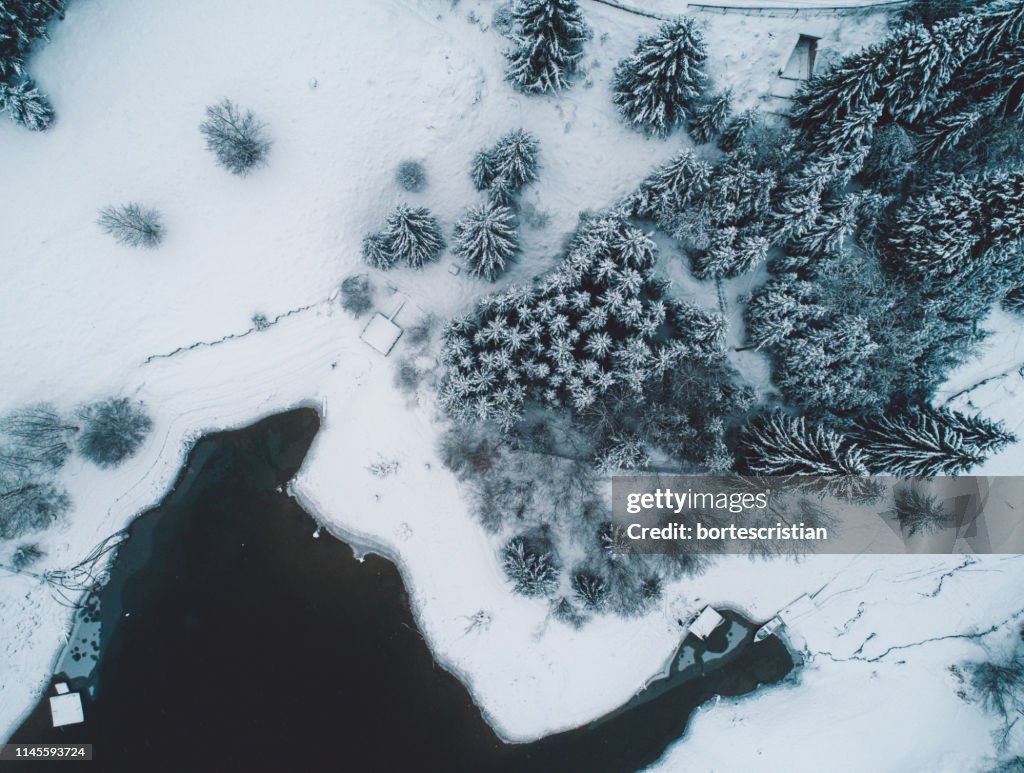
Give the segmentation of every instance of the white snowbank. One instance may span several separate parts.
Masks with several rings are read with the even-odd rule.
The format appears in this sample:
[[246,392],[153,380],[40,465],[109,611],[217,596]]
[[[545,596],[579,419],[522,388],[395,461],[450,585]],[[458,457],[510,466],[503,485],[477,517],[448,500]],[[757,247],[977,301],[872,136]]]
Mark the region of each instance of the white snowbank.
[[[240,426],[299,403],[317,405],[324,425],[292,489],[320,520],[398,557],[420,625],[438,660],[461,676],[498,732],[520,742],[587,721],[624,702],[659,670],[678,641],[677,617],[706,603],[730,604],[762,620],[802,593],[824,587],[821,615],[791,634],[814,652],[879,659],[838,663],[818,654],[799,688],[784,687],[703,713],[665,765],[730,769],[721,759],[740,759],[763,726],[784,735],[828,715],[869,732],[889,732],[890,714],[865,711],[870,705],[914,706],[900,720],[926,756],[951,744],[933,720],[963,713],[957,736],[967,749],[984,749],[988,726],[975,707],[963,708],[941,669],[980,650],[970,639],[914,646],[924,639],[977,632],[1010,617],[1024,570],[1022,561],[987,559],[947,577],[938,596],[927,595],[958,559],[819,558],[796,562],[723,561],[704,576],[668,590],[663,607],[640,622],[601,618],[578,632],[548,619],[545,604],[515,597],[499,571],[493,542],[467,514],[459,489],[435,456],[438,427],[427,397],[413,407],[392,385],[392,365],[357,339],[364,321],[351,320],[331,299],[341,278],[358,269],[359,240],[401,199],[426,204],[448,225],[476,198],[466,173],[471,154],[514,125],[540,135],[545,169],[526,201],[551,217],[546,228],[524,227],[525,255],[511,279],[525,280],[551,263],[579,210],[604,206],[625,192],[680,144],[646,139],[621,127],[607,96],[612,67],[655,22],[594,3],[584,8],[596,32],[586,58],[591,80],[560,100],[516,96],[501,80],[500,38],[486,27],[492,9],[485,3],[384,2],[351,4],[306,0],[260,6],[187,0],[164,4],[77,0],[31,68],[60,111],[54,130],[39,136],[0,122],[0,151],[10,196],[0,212],[7,263],[0,304],[5,369],[0,376],[0,410],[45,398],[65,408],[115,392],[142,398],[154,413],[155,431],[137,456],[112,473],[73,460],[62,476],[76,504],[67,524],[41,537],[45,569],[70,565],[168,491],[192,442],[205,431]],[[69,612],[32,578],[3,576],[0,585],[0,737],[7,736],[40,693],[69,622]],[[767,90],[796,29],[786,20],[728,16],[706,18],[714,76],[749,105]],[[267,120],[275,142],[266,168],[241,181],[216,168],[197,131],[204,105],[227,95]],[[412,300],[397,320],[406,325],[422,312],[447,317],[486,289],[483,284],[449,274],[443,262],[420,273],[397,271],[385,277]],[[100,206],[135,199],[162,210],[169,236],[156,251],[133,251],[114,244],[92,224]],[[821,749],[765,743],[760,768],[820,770]],[[837,45],[855,49],[881,28],[880,18],[828,20]],[[424,194],[401,195],[391,176],[403,158],[423,158],[430,182]],[[148,357],[248,330],[253,312],[273,317],[303,307],[267,330],[160,359]],[[866,754],[862,737],[838,724],[826,737],[836,755]],[[400,461],[397,475],[380,480],[364,469],[381,456]],[[467,633],[468,619],[481,609],[492,614],[489,628]],[[906,770],[901,757],[888,757],[875,770]],[[377,303],[388,312],[395,304],[382,294]]]

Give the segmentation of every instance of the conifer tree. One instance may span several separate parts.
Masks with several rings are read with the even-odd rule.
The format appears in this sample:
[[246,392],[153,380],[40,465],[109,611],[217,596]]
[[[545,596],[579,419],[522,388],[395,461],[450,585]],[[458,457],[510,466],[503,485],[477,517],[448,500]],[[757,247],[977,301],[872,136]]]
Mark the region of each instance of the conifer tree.
[[897,416],[873,416],[859,422],[855,435],[864,452],[868,464],[872,472],[924,477],[964,473],[985,460],[986,451],[994,450],[1008,440],[999,426],[985,428],[957,413],[917,408]]
[[751,132],[762,124],[763,119],[758,111],[752,109],[748,109],[728,121],[722,130],[719,139],[719,145],[725,152],[731,152],[737,149]]
[[34,40],[47,39],[47,24],[55,14],[63,18],[64,8],[64,0],[1,0],[0,5],[0,82],[24,75],[24,61]]
[[514,129],[503,136],[494,147],[494,179],[502,181],[513,192],[537,179],[539,164],[539,143],[534,135],[522,129]]
[[866,475],[867,471],[863,452],[846,437],[821,425],[808,426],[804,417],[792,417],[780,412],[754,419],[744,430],[741,443],[745,468],[753,473],[763,475]]
[[926,406],[920,410],[932,417],[960,434],[966,442],[985,452],[993,452],[998,451],[1009,444],[1017,442],[1017,438],[1013,433],[1008,431],[1002,423],[993,421],[978,414],[970,415],[942,408],[933,408]]
[[482,191],[490,187],[496,175],[496,167],[494,153],[493,149],[481,149],[474,156],[471,164],[470,175],[476,189]]
[[895,517],[901,528],[909,537],[919,533],[937,532],[942,526],[950,521],[950,515],[936,497],[928,494],[913,486],[897,489],[893,492],[894,504],[893,508],[888,514]]
[[633,215],[643,218],[656,218],[661,214],[673,214],[681,212],[690,204],[702,198],[709,188],[712,171],[710,164],[700,159],[689,149],[679,153],[660,167],[651,175],[643,181],[636,192],[630,197],[628,205]]
[[6,111],[13,120],[33,131],[42,131],[48,128],[53,122],[55,115],[53,108],[49,101],[29,77],[19,82],[5,83],[0,82],[0,110]]
[[731,107],[732,95],[731,90],[725,90],[698,103],[693,110],[693,117],[689,130],[691,137],[699,144],[708,142],[721,132],[726,126],[731,115]]
[[505,53],[509,62],[506,72],[507,79],[519,90],[528,94],[555,92],[568,88],[577,72],[583,56],[583,45],[591,33],[575,0],[519,0],[513,11],[512,49]]
[[652,134],[665,136],[684,121],[703,93],[706,79],[703,69],[707,56],[702,36],[692,18],[687,17],[680,20],[663,24],[657,34],[640,39],[632,56],[620,62],[613,76],[613,100],[627,124],[636,129]]
[[981,236],[975,220],[982,204],[976,185],[966,178],[950,176],[933,186],[931,190],[911,199],[897,211],[888,242],[891,253],[906,272],[919,276],[949,277],[962,271],[977,253],[976,248]]
[[594,610],[602,608],[607,602],[609,594],[608,584],[605,578],[597,572],[587,568],[577,568],[572,575],[571,584],[574,592],[585,608]]
[[384,234],[376,233],[364,236],[361,246],[361,254],[363,261],[372,267],[382,270],[388,270],[395,265],[396,257],[392,251]]
[[978,123],[982,117],[981,113],[972,109],[967,109],[962,111],[943,116],[925,125],[921,131],[916,146],[917,151],[926,158],[933,158],[954,148]]
[[518,240],[515,214],[511,208],[492,202],[487,202],[480,206],[471,208],[463,218],[456,223],[453,252],[468,263],[472,274],[493,281],[505,270],[518,251]]
[[1010,311],[1017,314],[1024,315],[1024,285],[1018,285],[1010,290],[1005,296],[1002,303],[1005,308]]
[[480,150],[474,156],[471,167],[470,175],[477,190],[486,190],[495,203],[509,205],[521,187],[538,179],[539,161],[539,143],[533,134],[522,129],[514,129],[503,135],[493,147]]
[[425,264],[439,258],[445,246],[439,223],[425,207],[411,208],[405,205],[400,205],[394,209],[388,217],[383,237],[387,250],[395,261],[400,261],[414,268],[420,268]]
[[516,592],[531,597],[547,595],[555,588],[558,578],[558,570],[550,553],[530,544],[524,536],[516,536],[509,540],[502,552],[502,565],[506,574],[513,583]]

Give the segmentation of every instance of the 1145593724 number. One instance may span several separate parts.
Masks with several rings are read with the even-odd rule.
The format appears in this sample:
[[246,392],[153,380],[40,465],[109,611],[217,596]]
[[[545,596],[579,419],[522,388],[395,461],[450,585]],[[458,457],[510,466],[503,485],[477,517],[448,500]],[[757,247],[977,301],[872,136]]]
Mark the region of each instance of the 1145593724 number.
[[0,746],[0,761],[37,760],[42,759],[59,760],[63,759],[72,760],[92,760],[92,744],[8,744]]

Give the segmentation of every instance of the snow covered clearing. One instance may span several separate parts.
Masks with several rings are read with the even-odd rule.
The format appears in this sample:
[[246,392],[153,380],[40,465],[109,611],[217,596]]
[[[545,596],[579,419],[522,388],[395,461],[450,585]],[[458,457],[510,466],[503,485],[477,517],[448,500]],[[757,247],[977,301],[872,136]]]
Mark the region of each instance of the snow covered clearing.
[[[798,596],[824,587],[820,613],[789,634],[811,655],[798,683],[705,710],[665,762],[665,769],[730,769],[742,762],[818,771],[826,743],[832,755],[877,754],[876,770],[907,771],[928,752],[927,770],[963,770],[989,747],[990,722],[939,676],[945,667],[997,645],[1001,632],[975,636],[1016,614],[1024,561],[990,557],[956,570],[962,558],[825,558],[757,563],[735,558],[668,592],[662,608],[641,621],[598,618],[579,632],[550,619],[545,603],[512,596],[491,539],[468,514],[457,484],[436,459],[436,411],[426,390],[413,402],[392,385],[393,365],[358,340],[365,323],[342,312],[335,293],[342,278],[360,270],[359,243],[399,200],[429,207],[447,228],[478,197],[467,174],[471,155],[519,125],[540,137],[543,169],[523,200],[536,214],[523,230],[523,258],[503,282],[525,280],[551,265],[580,211],[608,206],[677,149],[681,140],[651,141],[622,127],[607,93],[612,67],[656,21],[593,2],[583,8],[596,34],[587,49],[587,78],[562,99],[515,95],[502,80],[501,38],[490,26],[491,4],[385,0],[360,4],[307,0],[265,6],[254,16],[245,3],[77,1],[31,66],[58,109],[58,123],[43,135],[0,123],[0,156],[12,191],[0,213],[7,263],[0,301],[5,366],[0,379],[0,411],[44,399],[65,409],[115,393],[145,400],[156,427],[139,453],[113,472],[72,460],[61,476],[75,503],[67,523],[42,536],[43,569],[69,566],[165,494],[195,439],[204,432],[243,425],[296,404],[317,405],[324,425],[292,489],[313,515],[339,534],[392,556],[402,569],[421,628],[439,661],[462,678],[495,728],[509,740],[524,741],[588,721],[624,702],[658,672],[680,640],[677,619],[707,603],[737,607],[755,619],[766,619]],[[4,575],[0,584],[0,736],[8,735],[45,685],[71,616],[36,579]],[[805,24],[803,20],[706,14],[706,30],[715,82],[735,89],[739,108],[758,104]],[[268,166],[241,180],[216,167],[197,130],[205,106],[226,95],[267,122],[273,142]],[[405,327],[430,313],[445,319],[490,287],[449,271],[447,258],[421,272],[402,270],[376,276],[378,309],[389,314],[403,297],[410,300],[397,319]],[[100,207],[130,200],[160,209],[167,234],[159,250],[137,252],[116,244],[94,224]],[[856,49],[882,32],[883,16],[816,17],[825,49]],[[392,178],[404,159],[422,160],[429,182],[422,193],[403,193]],[[1019,425],[1012,391],[992,393],[985,412]],[[962,380],[1001,369],[1013,346],[993,346],[991,357]],[[381,457],[400,461],[397,475],[378,479],[365,467]],[[257,312],[278,323],[257,332],[249,321]],[[491,614],[490,626],[466,630],[481,609]],[[920,754],[896,743],[905,737],[920,740]],[[412,350],[400,339],[391,360]],[[865,739],[874,734],[884,741],[865,751]]]

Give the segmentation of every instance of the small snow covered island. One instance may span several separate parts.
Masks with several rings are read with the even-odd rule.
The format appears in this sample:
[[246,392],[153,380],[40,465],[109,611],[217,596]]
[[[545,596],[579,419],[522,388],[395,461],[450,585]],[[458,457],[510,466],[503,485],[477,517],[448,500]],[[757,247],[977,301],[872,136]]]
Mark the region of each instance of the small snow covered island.
[[[244,2],[0,0],[0,237],[5,268],[0,310],[0,760],[18,748],[86,745],[107,770],[321,769],[339,756],[360,770],[1009,772],[1024,768],[1024,557],[961,548],[975,532],[931,486],[946,476],[1016,476],[1024,469],[1024,4],[1021,0],[725,0],[709,4],[664,0],[425,0]],[[811,540],[749,541],[739,553],[672,541],[657,553],[634,551],[613,515],[612,478],[624,475],[786,479],[788,509],[765,507],[763,526],[815,525],[841,534],[846,504],[870,507],[902,553],[829,555]]]

